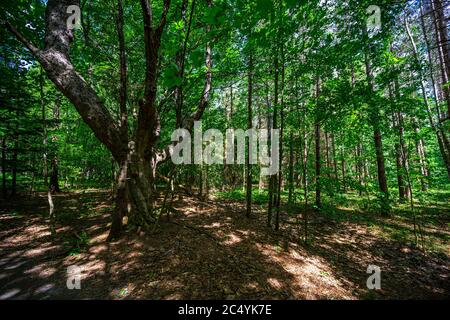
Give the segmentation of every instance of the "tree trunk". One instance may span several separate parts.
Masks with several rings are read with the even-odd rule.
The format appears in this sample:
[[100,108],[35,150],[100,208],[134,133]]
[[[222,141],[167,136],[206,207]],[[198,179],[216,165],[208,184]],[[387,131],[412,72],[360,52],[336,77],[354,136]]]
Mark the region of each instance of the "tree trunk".
[[[404,138],[404,124],[403,115],[401,111],[397,111],[398,127],[398,132],[400,147],[401,154],[402,166],[406,172],[409,172],[409,152],[408,152]],[[412,187],[408,185],[405,189],[405,197],[407,198],[411,197],[410,191]],[[409,185],[409,179],[407,179],[408,183]]]
[[341,151],[341,166],[342,182],[344,194],[347,190],[346,179],[346,167],[345,154],[344,152],[345,146],[342,146]]
[[[403,180],[403,173],[404,169],[402,163],[402,154],[400,144],[398,140],[395,143],[396,169],[397,167],[397,180],[399,195],[399,199],[400,201],[404,201],[406,197],[406,188],[405,184]],[[400,132],[399,129],[398,121],[394,112],[393,116],[392,114],[393,127],[397,129],[397,132]]]
[[428,172],[426,157],[424,143],[423,139],[419,136],[419,131],[418,127],[417,120],[414,116],[412,119],[413,123],[414,134],[416,151],[418,155],[419,159],[419,163],[421,175],[421,190],[425,192],[428,188],[428,182],[427,180],[429,176],[429,170]]
[[[246,164],[245,162],[246,172],[246,216],[250,217],[251,213],[252,195],[252,170],[250,162],[251,162],[251,136],[248,139],[248,154],[246,158]],[[248,91],[247,114],[247,127],[249,130],[252,129],[252,102],[253,80],[253,57],[251,53],[249,57],[248,76]]]
[[[380,127],[380,122],[378,108],[371,103],[373,105],[369,108],[371,109],[370,115],[371,119],[374,129],[374,141],[376,154],[377,168],[378,181],[380,190],[384,195],[385,199],[382,201],[387,201],[388,195],[388,189],[386,176],[385,165],[385,161],[383,151],[382,137]],[[365,55],[366,73],[367,79],[370,91],[373,95],[374,91],[374,80],[370,61],[367,51]]]
[[43,147],[44,151],[43,156],[43,173],[44,183],[47,189],[48,185],[48,161],[47,156],[48,152],[47,147],[47,128],[46,111],[44,97],[44,92],[43,88],[44,84],[44,80],[42,67],[40,67],[40,102],[42,110],[43,135]]
[[321,152],[320,125],[318,121],[319,120],[316,120],[315,127],[315,169],[316,191],[316,206],[319,210],[320,209],[322,205],[321,196]]
[[[120,83],[119,92],[119,105],[120,121],[119,132],[122,148],[128,147],[128,127],[127,98],[127,80],[128,76],[124,30],[124,24],[122,0],[117,0],[117,5],[116,28],[118,36],[119,48]],[[122,226],[123,218],[127,212],[127,175],[129,162],[131,161],[130,155],[124,156],[120,160],[116,159],[119,165],[119,172],[117,176],[117,185],[115,203],[115,207],[112,213],[112,222],[110,232],[108,236],[108,241],[119,238],[122,231]],[[122,153],[127,151],[122,150]]]
[[[274,80],[275,85],[274,92],[274,100],[272,120],[272,128],[277,130],[277,123],[278,101],[279,69],[278,50],[275,50],[275,56],[274,65],[275,69]],[[276,192],[277,188],[277,174],[270,175],[269,190],[269,194],[268,217],[268,226],[271,227],[272,213],[273,208],[276,203],[277,196]],[[273,152],[279,152],[279,150],[273,150],[271,147],[271,155],[273,158]]]
[[7,192],[6,173],[6,139],[4,136],[2,139],[2,188],[3,198],[6,199],[7,197]]
[[[446,132],[442,131],[439,121],[438,121],[437,125],[433,119],[432,111],[429,104],[424,82],[424,78],[421,70],[419,70],[420,81],[422,94],[424,101],[429,121],[431,126],[433,130],[436,134],[440,151],[442,157],[447,170],[448,177],[450,178],[450,147]],[[420,64],[419,60],[416,45],[409,28],[408,22],[409,21],[405,20],[405,28],[407,32],[411,45],[416,62],[416,63]],[[422,7],[421,8],[421,23],[428,52],[430,50],[426,33]],[[438,105],[437,96],[435,96],[436,100],[436,105]]]
[[278,171],[277,184],[276,209],[275,230],[278,231],[280,224],[280,217],[279,219],[280,213],[281,199],[282,177],[282,173],[283,151],[283,142],[284,124],[285,120],[284,115],[284,100],[285,78],[285,69],[284,52],[284,48],[281,44],[282,64],[282,68],[281,91],[280,120],[281,120],[280,127],[279,155]]
[[356,164],[358,176],[359,184],[359,189],[358,191],[360,196],[362,196],[363,178],[362,159],[361,161],[362,155],[362,147],[361,142],[358,142],[357,146],[356,147]]
[[327,171],[327,176],[330,177],[331,160],[330,155],[330,148],[329,139],[329,135],[327,131],[324,132],[325,146],[325,152]]
[[[116,236],[115,230],[121,230],[120,220],[125,213],[125,208],[130,208],[128,213],[130,222],[139,228],[146,228],[157,220],[154,213],[154,181],[156,165],[169,158],[171,144],[161,151],[155,148],[161,131],[158,110],[156,106],[157,84],[161,39],[170,7],[170,0],[163,0],[161,18],[155,23],[151,5],[148,0],[140,0],[143,17],[146,67],[145,71],[144,96],[139,102],[137,125],[133,141],[127,139],[126,94],[126,68],[123,29],[123,21],[121,17],[121,2],[119,2],[118,23],[119,46],[121,74],[120,105],[120,125],[115,121],[99,96],[77,71],[70,60],[70,45],[75,35],[67,28],[67,21],[70,15],[66,10],[69,5],[80,5],[80,0],[47,0],[46,12],[45,48],[41,50],[30,42],[9,22],[5,22],[6,28],[22,42],[38,60],[46,72],[48,77],[70,101],[101,143],[107,147],[120,167],[119,181],[122,185],[118,190],[116,210],[113,216],[113,231],[109,238]],[[204,88],[197,109],[185,120],[184,129],[192,130],[194,122],[200,120],[208,103],[211,91],[212,68],[211,47],[209,41],[205,47],[206,65],[206,76]],[[123,205],[124,195],[128,196],[128,206]],[[207,0],[208,6],[212,8],[212,0]],[[206,25],[206,32],[210,32],[210,25]]]
[[[183,0],[181,5],[180,20],[183,21],[183,30],[186,34],[185,40],[182,45],[179,49],[176,54],[176,63],[178,70],[178,75],[179,79],[183,79],[184,75],[184,71],[185,59],[187,40],[189,36],[191,19],[192,19],[193,9],[195,5],[195,0],[192,3],[192,8],[189,22],[189,26],[186,22],[186,13],[188,2],[188,0]],[[175,87],[175,101],[176,123],[176,128],[180,128],[182,125],[182,119],[183,97],[183,84],[181,83]]]
[[56,193],[60,192],[59,182],[58,177],[58,161],[57,157],[54,157],[52,160],[51,164],[52,172],[51,170],[50,185],[50,189],[52,193]]
[[334,135],[332,132],[331,137],[331,142],[333,158],[333,167],[334,177],[337,182],[338,179],[337,160],[337,159],[335,143]]
[[294,186],[294,148],[293,133],[291,130],[289,137],[289,163],[288,190],[288,204],[292,204],[293,200]]
[[11,196],[15,196],[17,192],[17,176],[18,158],[19,138],[18,128],[16,128],[17,132],[15,134],[14,141],[14,145],[12,159],[12,175],[11,192]]
[[444,9],[443,5],[442,0],[431,0],[431,5],[433,16],[433,20],[435,28],[436,44],[437,49],[440,62],[442,77],[442,90],[447,103],[448,110],[446,120],[450,115],[450,88],[446,85],[449,81],[450,73],[450,52],[448,40],[447,22],[445,18]]

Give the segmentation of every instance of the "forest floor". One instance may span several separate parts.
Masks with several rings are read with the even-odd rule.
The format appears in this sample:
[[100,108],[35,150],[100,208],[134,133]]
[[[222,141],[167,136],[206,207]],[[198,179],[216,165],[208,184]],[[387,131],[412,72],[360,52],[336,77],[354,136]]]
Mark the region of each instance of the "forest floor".
[[[0,299],[330,299],[402,299],[417,298],[450,299],[449,209],[436,207],[434,213],[434,223],[426,224],[424,231],[426,241],[437,244],[430,250],[420,250],[410,243],[413,227],[402,215],[385,218],[360,212],[353,207],[337,207],[334,216],[309,212],[309,245],[305,246],[302,241],[303,232],[300,215],[288,215],[283,210],[281,230],[275,233],[266,227],[266,206],[255,204],[251,219],[245,218],[245,203],[222,198],[205,201],[185,196],[174,198],[174,210],[169,221],[163,216],[158,227],[150,234],[127,233],[118,242],[106,243],[111,206],[109,193],[101,190],[90,190],[83,192],[64,193],[54,196],[57,219],[56,236],[51,235],[47,216],[48,208],[46,194],[40,194],[32,198],[0,203]],[[82,271],[81,290],[70,290],[66,288],[67,266],[78,265]],[[369,290],[366,285],[368,264],[381,267],[381,290]]]

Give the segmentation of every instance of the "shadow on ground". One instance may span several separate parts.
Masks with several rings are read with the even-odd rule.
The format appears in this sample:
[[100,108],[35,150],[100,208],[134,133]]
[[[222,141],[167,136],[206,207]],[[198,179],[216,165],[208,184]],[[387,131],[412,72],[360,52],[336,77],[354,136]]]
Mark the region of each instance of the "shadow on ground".
[[[284,223],[279,233],[267,229],[265,211],[255,205],[252,219],[245,218],[243,203],[220,201],[203,202],[191,197],[176,200],[170,222],[164,217],[156,230],[152,234],[140,235],[129,232],[118,242],[106,243],[111,205],[106,192],[92,190],[86,193],[61,194],[55,197],[58,219],[56,236],[51,235],[46,217],[46,195],[11,203],[0,203],[0,299],[263,299],[362,299],[391,298],[395,299],[424,298],[445,299],[450,297],[448,256],[426,254],[414,248],[373,234],[366,225],[348,222],[334,222],[312,214],[309,228],[315,239],[307,249],[299,240],[303,232],[298,225]],[[366,286],[368,264],[378,265],[382,271],[382,290],[369,291]],[[66,285],[67,277],[66,270],[71,264],[82,268],[81,290],[69,290]],[[283,216],[284,220],[294,219]]]

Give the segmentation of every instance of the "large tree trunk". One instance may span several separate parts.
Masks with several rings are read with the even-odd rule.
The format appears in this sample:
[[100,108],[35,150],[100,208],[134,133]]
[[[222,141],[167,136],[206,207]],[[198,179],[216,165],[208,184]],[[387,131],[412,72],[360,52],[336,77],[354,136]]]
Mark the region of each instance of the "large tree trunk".
[[[127,104],[127,79],[128,75],[127,70],[126,49],[125,47],[124,24],[122,0],[117,0],[117,5],[116,28],[118,37],[119,47],[120,84],[119,91],[119,102],[120,124],[119,128],[122,147],[128,146],[128,116],[126,102]],[[130,157],[131,155],[124,156],[122,152],[121,159],[116,159],[119,165],[119,172],[117,176],[115,202],[115,207],[112,213],[112,222],[110,232],[108,236],[108,240],[116,239],[121,236],[122,228],[123,218],[127,213],[128,204],[127,191],[129,191],[127,184],[127,179],[128,167],[131,161]]]
[[[68,5],[80,5],[78,0],[49,0],[47,3],[46,16],[45,49],[41,50],[36,47],[26,39],[10,23],[6,23],[7,28],[31,51],[41,64],[50,79],[57,87],[72,103],[87,125],[91,128],[95,135],[110,151],[115,159],[121,166],[121,175],[123,179],[123,164],[127,157],[128,144],[127,137],[123,135],[126,131],[126,110],[124,110],[126,91],[124,84],[126,80],[122,73],[127,67],[123,64],[125,51],[121,50],[121,127],[118,126],[109,112],[103,104],[102,100],[75,69],[69,58],[70,44],[73,37],[72,31],[68,30],[66,22],[69,17],[67,10]],[[146,22],[145,33],[147,67],[146,94],[139,111],[137,142],[134,146],[132,160],[129,164],[131,175],[127,188],[132,196],[131,201],[136,212],[131,217],[138,225],[152,214],[152,203],[151,199],[152,191],[151,185],[155,167],[154,154],[152,147],[158,136],[159,131],[158,120],[154,105],[156,90],[156,77],[157,55],[161,35],[169,5],[169,1],[165,1],[161,21],[155,30],[151,26],[148,1],[142,0],[141,2]],[[120,215],[113,215],[114,230],[120,230],[119,219],[124,213],[123,203],[117,202],[117,209],[122,211]],[[119,188],[117,197],[120,201],[123,197],[123,188]],[[120,45],[123,50],[123,34],[119,34]]]
[[109,149],[116,159],[119,159],[123,150],[120,144],[119,132],[113,118],[103,104],[101,99],[76,70],[72,64],[69,57],[70,44],[73,38],[72,30],[68,30],[66,22],[70,15],[66,12],[68,5],[79,5],[79,1],[75,0],[49,0],[47,4],[46,15],[45,49],[41,50],[24,38],[21,33],[14,28],[9,22],[6,22],[6,26],[33,54],[38,60],[46,72],[49,78],[66,97],[70,100],[84,120],[92,130],[97,138]]
[[[157,220],[154,213],[154,178],[157,164],[169,159],[172,143],[161,151],[156,150],[155,145],[160,135],[160,120],[156,105],[159,49],[162,35],[170,5],[170,0],[164,0],[161,17],[155,24],[153,20],[154,16],[148,0],[140,0],[143,15],[146,68],[145,72],[144,95],[139,104],[137,127],[132,139],[128,138],[126,103],[126,68],[121,1],[118,0],[119,8],[117,24],[118,28],[121,76],[120,99],[120,124],[118,125],[94,90],[75,69],[69,58],[70,44],[73,38],[72,31],[67,28],[68,15],[67,10],[69,5],[79,5],[80,0],[48,0],[46,11],[45,49],[41,50],[28,41],[10,22],[5,22],[6,27],[27,47],[40,63],[53,83],[73,104],[84,121],[91,129],[97,138],[109,149],[120,168],[116,204],[110,238],[118,236],[120,232],[122,217],[128,213],[130,222],[144,229]],[[208,41],[206,48],[206,75],[205,84],[197,110],[186,119],[183,128],[192,131],[194,122],[200,120],[208,103],[211,90],[212,68],[211,48]],[[207,0],[208,6],[212,7],[212,0]],[[205,31],[211,31],[208,24]]]
[[133,153],[132,151],[131,155],[129,181],[128,180],[129,200],[131,208],[131,212],[129,215],[129,220],[131,224],[145,230],[150,228],[157,220],[155,213],[155,196],[154,182],[156,165],[153,161],[140,157],[138,153]]

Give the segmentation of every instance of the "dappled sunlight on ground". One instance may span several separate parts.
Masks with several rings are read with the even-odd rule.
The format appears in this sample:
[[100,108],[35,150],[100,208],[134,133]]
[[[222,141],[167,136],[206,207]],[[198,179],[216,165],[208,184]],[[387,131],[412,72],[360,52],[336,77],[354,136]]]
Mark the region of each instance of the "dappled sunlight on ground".
[[[303,244],[301,227],[294,224],[296,220],[282,211],[282,224],[279,233],[266,228],[266,211],[255,205],[251,219],[245,218],[245,204],[223,200],[206,202],[189,197],[176,200],[170,222],[164,217],[153,233],[140,236],[129,231],[117,242],[107,243],[110,203],[106,192],[94,191],[82,193],[64,194],[56,196],[58,222],[56,236],[51,236],[48,220],[30,208],[45,208],[45,197],[33,199],[11,214],[5,208],[0,215],[0,299],[94,299],[209,299],[351,299],[376,298],[449,298],[449,257],[424,253],[413,247],[383,237],[374,229],[363,223],[330,221],[314,214],[309,213],[311,242],[308,247]],[[376,292],[366,289],[367,268],[370,263],[380,266],[382,271],[382,289]],[[67,266],[76,265],[81,268],[81,290],[67,290]]]

